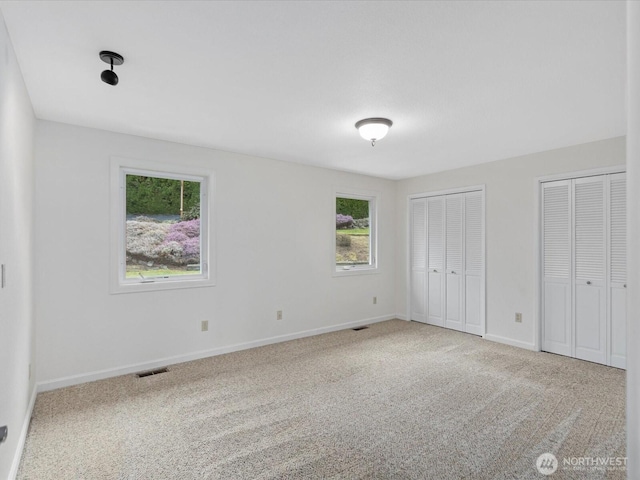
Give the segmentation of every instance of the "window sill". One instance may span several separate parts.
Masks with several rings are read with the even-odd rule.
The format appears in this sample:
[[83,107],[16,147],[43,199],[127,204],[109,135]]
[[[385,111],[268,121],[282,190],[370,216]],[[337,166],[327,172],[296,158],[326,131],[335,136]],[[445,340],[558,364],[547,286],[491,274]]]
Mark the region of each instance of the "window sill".
[[137,293],[157,291],[207,287],[215,286],[215,282],[211,279],[196,278],[188,280],[184,279],[176,280],[166,280],[146,282],[128,283],[119,283],[116,285],[112,285],[110,291],[111,294],[118,294]]
[[336,267],[332,276],[335,277],[342,277],[347,276],[362,275],[379,274],[380,272],[379,267],[366,267],[345,269],[342,267]]

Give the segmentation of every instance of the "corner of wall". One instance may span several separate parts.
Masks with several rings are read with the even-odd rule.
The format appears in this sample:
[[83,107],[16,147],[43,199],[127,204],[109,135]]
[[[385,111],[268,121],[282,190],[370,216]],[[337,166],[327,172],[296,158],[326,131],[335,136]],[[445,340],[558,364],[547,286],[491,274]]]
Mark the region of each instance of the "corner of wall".
[[2,334],[0,338],[0,347],[5,363],[0,371],[0,425],[8,425],[9,433],[6,441],[0,448],[0,478],[13,478],[17,472],[36,394],[34,374],[29,375],[30,365],[35,366],[34,335],[35,328],[34,311],[34,190],[35,175],[34,170],[35,115],[3,17],[0,11],[0,63],[2,70],[0,82],[0,230],[4,233],[0,238],[0,263],[6,266],[6,280],[4,288],[0,289],[0,317],[2,321]]

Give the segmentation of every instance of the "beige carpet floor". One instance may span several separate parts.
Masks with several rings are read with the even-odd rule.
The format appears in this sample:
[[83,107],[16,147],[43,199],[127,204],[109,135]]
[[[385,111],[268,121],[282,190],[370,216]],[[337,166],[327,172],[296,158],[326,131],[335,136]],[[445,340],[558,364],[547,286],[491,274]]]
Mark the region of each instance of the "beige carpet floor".
[[[487,341],[474,336],[412,322],[393,320],[359,331],[347,330],[175,365],[167,373],[142,379],[129,375],[38,394],[18,479],[327,479],[586,479],[625,478],[625,471],[589,468],[572,470],[563,465],[563,458],[625,456],[625,388],[624,371],[550,354],[531,352]],[[553,452],[561,463],[555,475],[544,477],[536,470],[536,459],[544,452]]]

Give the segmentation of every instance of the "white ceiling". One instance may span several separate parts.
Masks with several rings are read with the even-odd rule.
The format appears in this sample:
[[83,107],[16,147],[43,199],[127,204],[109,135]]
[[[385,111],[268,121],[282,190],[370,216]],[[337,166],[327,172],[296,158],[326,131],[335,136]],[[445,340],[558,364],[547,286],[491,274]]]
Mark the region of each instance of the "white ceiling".
[[[2,11],[38,118],[396,179],[445,170],[625,134],[625,1],[480,2],[288,1],[229,2],[111,1],[1,1]],[[372,147],[358,136],[353,123],[369,116],[386,116],[395,122],[387,137]],[[101,82],[98,75],[106,67],[97,54],[106,48],[124,55],[125,64],[115,68],[121,83],[115,88]]]

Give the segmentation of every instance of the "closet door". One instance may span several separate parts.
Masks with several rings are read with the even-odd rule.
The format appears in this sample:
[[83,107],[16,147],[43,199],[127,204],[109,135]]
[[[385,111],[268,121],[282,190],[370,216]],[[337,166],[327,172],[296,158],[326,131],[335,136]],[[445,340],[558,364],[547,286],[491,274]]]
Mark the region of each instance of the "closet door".
[[463,296],[463,225],[464,194],[455,194],[445,196],[446,213],[445,222],[446,237],[445,260],[446,265],[445,270],[445,327],[456,330],[464,331]]
[[610,285],[610,307],[609,311],[611,328],[610,349],[610,365],[619,368],[626,368],[626,184],[625,173],[610,175],[610,201],[609,205],[610,225],[609,241],[610,249],[609,265]]
[[575,232],[574,267],[574,323],[575,357],[582,359],[607,364],[606,293],[606,222],[607,214],[605,206],[605,176],[574,179],[574,228]]
[[572,245],[571,218],[571,204],[572,182],[568,180],[542,183],[542,262],[543,277],[542,296],[542,349],[548,352],[569,356],[573,356],[572,347],[572,324],[571,305],[572,296],[571,279],[572,275],[571,260]]
[[426,199],[416,199],[411,201],[411,251],[410,255],[411,261],[411,315],[410,319],[421,322],[426,322],[426,289],[427,283],[426,278],[427,230],[427,216]]
[[432,197],[427,199],[427,237],[428,241],[427,252],[427,289],[428,293],[427,300],[427,323],[439,326],[444,326],[444,277],[443,273],[444,267],[444,207],[445,209],[444,197]]
[[483,225],[484,218],[483,211],[483,199],[482,192],[472,192],[464,194],[464,243],[465,247],[464,262],[464,289],[465,293],[463,303],[465,311],[465,331],[477,335],[483,335],[484,307],[484,266]]

